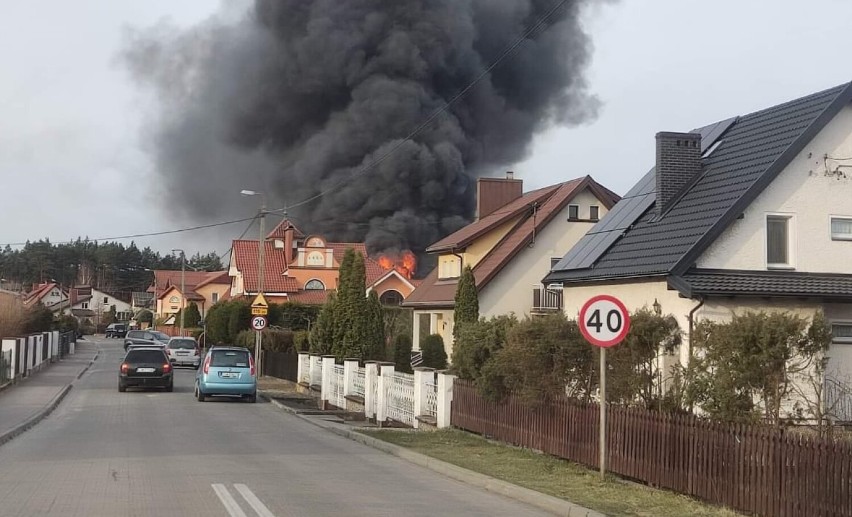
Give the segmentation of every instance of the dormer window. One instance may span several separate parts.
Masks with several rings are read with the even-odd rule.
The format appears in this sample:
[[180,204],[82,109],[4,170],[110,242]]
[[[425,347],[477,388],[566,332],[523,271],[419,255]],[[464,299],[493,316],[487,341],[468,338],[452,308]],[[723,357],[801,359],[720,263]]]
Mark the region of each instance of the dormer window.
[[794,269],[792,246],[792,216],[781,214],[767,215],[766,222],[766,237],[767,269]]
[[325,290],[325,286],[324,285],[320,280],[316,279],[312,279],[305,284],[305,290]]
[[569,208],[569,217],[568,215],[569,220],[578,220],[579,218],[579,206],[577,205],[569,205],[568,210]]
[[306,261],[307,266],[325,266],[325,253],[318,251],[312,251],[307,254]]
[[598,221],[599,219],[599,206],[595,205],[591,205],[593,206],[590,206],[590,220],[594,221]]

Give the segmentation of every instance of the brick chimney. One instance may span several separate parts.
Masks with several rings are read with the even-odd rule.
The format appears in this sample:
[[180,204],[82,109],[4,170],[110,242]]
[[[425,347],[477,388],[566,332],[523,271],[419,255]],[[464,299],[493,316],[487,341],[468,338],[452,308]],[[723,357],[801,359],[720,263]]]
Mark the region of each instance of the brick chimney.
[[477,199],[476,216],[477,220],[483,218],[509,203],[521,197],[523,193],[523,181],[519,179],[514,179],[514,172],[508,171],[505,178],[478,178],[477,183]]
[[656,136],[656,208],[659,214],[663,213],[669,208],[671,203],[682,188],[701,172],[701,134],[694,133],[659,132]]
[[294,237],[294,228],[292,224],[288,224],[284,232],[284,248],[286,265],[289,266],[293,259]]

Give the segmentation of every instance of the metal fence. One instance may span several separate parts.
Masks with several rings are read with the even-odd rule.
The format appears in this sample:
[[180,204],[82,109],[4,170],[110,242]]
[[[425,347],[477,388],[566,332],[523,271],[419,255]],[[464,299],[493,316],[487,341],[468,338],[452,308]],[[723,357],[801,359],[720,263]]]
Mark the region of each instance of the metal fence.
[[363,398],[365,397],[365,368],[357,368],[354,373],[353,386],[353,395]]
[[387,403],[387,417],[393,420],[413,427],[415,418],[414,409],[414,378],[412,374],[398,373],[394,373],[388,384],[386,397]]
[[825,406],[824,410],[827,417],[840,423],[852,423],[852,388],[847,384],[831,378],[825,378]]
[[263,374],[269,376],[287,380],[294,382],[298,382],[297,375],[298,375],[299,357],[297,354],[277,352],[265,352],[263,359]]
[[427,381],[425,384],[426,387],[425,392],[425,411],[426,415],[437,418],[437,383]]
[[[852,443],[808,437],[768,427],[713,423],[687,414],[678,416],[643,410],[612,407],[609,411],[607,441],[607,467],[611,472],[752,514],[763,516],[852,516]],[[593,467],[598,467],[598,405],[578,406],[566,400],[558,400],[533,409],[512,397],[499,404],[485,401],[470,382],[458,380],[454,383],[451,416],[452,425],[516,445],[538,450]]]

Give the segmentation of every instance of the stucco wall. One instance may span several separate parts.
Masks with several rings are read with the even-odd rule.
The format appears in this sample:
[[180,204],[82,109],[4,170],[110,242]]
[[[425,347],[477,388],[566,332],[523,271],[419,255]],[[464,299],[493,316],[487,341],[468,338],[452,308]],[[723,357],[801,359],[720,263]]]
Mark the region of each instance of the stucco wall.
[[510,220],[475,240],[462,254],[464,261],[464,266],[468,266],[475,267],[478,263],[517,223],[520,218],[520,216]]
[[[766,270],[766,215],[773,213],[791,214],[790,236],[793,265],[797,271],[843,273],[852,273],[852,241],[832,241],[830,235],[830,215],[852,217],[852,178],[841,178],[825,174],[824,156],[847,158],[852,156],[852,106],[847,106],[828,124],[745,211],[742,219],[735,221],[698,260],[698,266],[704,268]],[[831,167],[835,165],[848,162],[828,162]],[[846,175],[852,177],[852,170],[846,168]]]
[[338,286],[339,269],[313,268],[289,268],[286,275],[295,278],[298,282],[300,288],[304,288],[306,283],[313,279],[320,280],[324,285],[326,290],[336,290]]
[[202,312],[202,317],[204,317],[209,308],[215,303],[212,298],[213,293],[218,293],[218,300],[222,300],[225,295],[227,294],[230,289],[230,285],[224,284],[211,283],[196,289],[196,293],[205,298],[205,302],[197,304]]
[[[529,314],[533,303],[533,288],[541,286],[541,280],[550,270],[551,258],[562,258],[594,224],[589,222],[568,221],[569,209],[567,205],[536,237],[534,245],[523,249],[513,259],[479,294],[481,316],[488,317],[512,313],[522,317]],[[606,213],[606,209],[587,188],[573,198],[570,203],[579,205],[579,218],[588,218],[590,205],[600,205],[600,217]]]

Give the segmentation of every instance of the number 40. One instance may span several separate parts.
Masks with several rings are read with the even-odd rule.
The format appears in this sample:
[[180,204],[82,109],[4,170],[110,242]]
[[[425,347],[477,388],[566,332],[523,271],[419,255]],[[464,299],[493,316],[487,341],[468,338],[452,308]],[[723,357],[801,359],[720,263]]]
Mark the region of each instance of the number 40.
[[[606,326],[609,331],[613,333],[617,333],[621,330],[623,322],[621,313],[615,309],[611,309],[606,316]],[[588,328],[594,328],[596,333],[600,333],[604,324],[601,320],[601,313],[600,309],[595,309],[590,314],[586,323]]]

